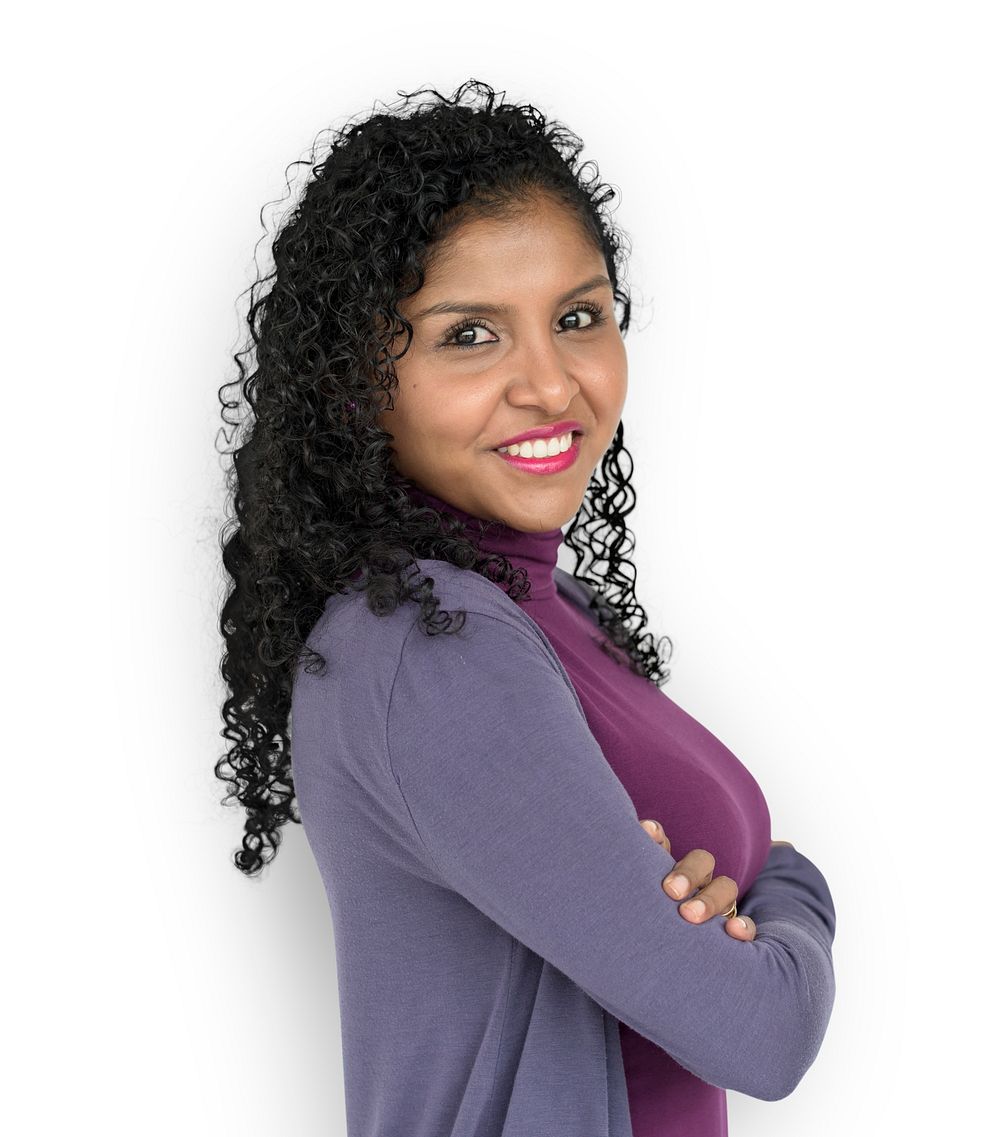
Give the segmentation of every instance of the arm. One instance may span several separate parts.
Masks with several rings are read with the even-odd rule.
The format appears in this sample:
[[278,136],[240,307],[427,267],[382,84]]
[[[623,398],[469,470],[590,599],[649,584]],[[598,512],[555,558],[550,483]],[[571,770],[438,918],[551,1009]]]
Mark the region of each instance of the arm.
[[794,915],[796,922],[809,929],[821,945],[831,945],[835,935],[836,915],[834,903],[825,878],[815,864],[791,844],[778,844],[771,848],[765,865],[739,902],[739,912],[751,917],[758,925]]
[[416,624],[404,643],[390,698],[386,727],[389,763],[418,843],[442,880],[518,940],[559,969],[608,1012],[645,1036],[703,1081],[769,1101],[788,1096],[816,1057],[831,1012],[834,990],[829,935],[808,919],[802,897],[779,887],[769,892],[754,942],[740,942],[726,934],[721,916],[700,926],[688,923],[660,885],[676,860],[643,833],[632,801],[603,756],[565,671],[544,640],[510,618],[470,610],[459,634],[427,637]]

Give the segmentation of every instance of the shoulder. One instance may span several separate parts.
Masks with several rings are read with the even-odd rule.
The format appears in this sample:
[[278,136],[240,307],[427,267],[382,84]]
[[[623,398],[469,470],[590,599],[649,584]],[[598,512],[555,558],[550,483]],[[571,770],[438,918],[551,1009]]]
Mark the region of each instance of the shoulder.
[[391,657],[398,661],[406,644],[411,644],[418,639],[470,641],[474,628],[483,630],[477,640],[505,634],[509,637],[526,637],[533,649],[545,653],[551,649],[538,627],[503,589],[478,573],[439,559],[417,557],[411,579],[418,577],[428,581],[439,602],[438,612],[465,612],[463,625],[457,632],[427,633],[421,623],[419,606],[407,599],[390,614],[380,615],[370,610],[364,591],[351,591],[330,596],[307,638],[308,644],[323,653],[341,651],[350,646],[356,665],[363,666],[363,657],[382,667]]
[[[583,710],[568,673],[542,629],[498,586],[478,574],[435,560],[420,562],[441,601],[440,610],[464,612],[460,626],[451,631],[430,633],[416,620],[411,620],[393,666],[388,701],[389,725],[410,738],[416,729],[439,736],[464,721],[471,707],[506,726],[522,717],[528,707],[536,707],[543,722],[547,708],[564,707],[583,718]],[[511,720],[511,710],[520,707],[518,718]]]
[[385,723],[389,714],[424,713],[425,730],[438,718],[453,715],[455,706],[508,696],[530,686],[538,692],[571,686],[557,655],[540,629],[499,586],[479,574],[440,560],[418,558],[411,570],[410,584],[424,578],[439,601],[437,615],[452,613],[450,629],[442,619],[423,624],[418,603],[406,599],[387,615],[371,611],[365,591],[350,591],[329,596],[305,643],[322,657],[322,665],[302,660],[292,681],[292,710],[300,737],[329,737],[335,728],[346,746],[363,734],[367,745],[377,745],[375,724]]
[[501,702],[509,709],[511,698],[570,700],[582,712],[569,676],[543,630],[497,585],[477,573],[438,559],[418,558],[411,577],[427,580],[439,602],[437,614],[452,613],[450,629],[440,620],[424,625],[418,604],[407,599],[386,616],[370,611],[364,591],[332,595],[306,640],[326,661],[321,673],[307,674],[300,670],[293,685],[293,699],[300,711],[315,704],[325,716],[330,713],[330,692],[352,722],[362,718],[372,721],[417,716],[427,729],[455,715],[456,707]]
[[462,625],[455,633],[428,635],[419,623],[414,605],[414,616],[409,620],[405,642],[410,654],[419,653],[422,643],[454,641],[466,648],[473,645],[478,651],[489,652],[502,645],[509,652],[525,651],[546,657],[555,657],[551,646],[538,626],[503,589],[478,573],[457,567],[449,562],[429,558],[416,561],[422,576],[432,582],[433,591],[440,601],[439,610],[464,613]]

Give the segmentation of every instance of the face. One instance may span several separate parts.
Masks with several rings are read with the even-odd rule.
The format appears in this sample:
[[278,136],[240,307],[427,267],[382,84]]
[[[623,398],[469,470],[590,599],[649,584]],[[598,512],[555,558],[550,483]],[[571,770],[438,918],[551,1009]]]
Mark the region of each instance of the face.
[[[507,219],[469,219],[435,249],[421,289],[399,305],[413,327],[413,341],[395,365],[398,382],[392,411],[382,410],[378,424],[392,435],[395,467],[419,487],[479,518],[502,521],[521,531],[537,532],[563,527],[578,512],[591,476],[615,434],[627,392],[627,359],[614,314],[612,289],[603,257],[568,208],[540,197],[518,216]],[[534,429],[568,421],[574,422],[575,460],[549,472],[542,472],[553,460],[530,467],[531,456],[510,462],[496,450],[502,443]],[[392,349],[402,351],[405,336]]]

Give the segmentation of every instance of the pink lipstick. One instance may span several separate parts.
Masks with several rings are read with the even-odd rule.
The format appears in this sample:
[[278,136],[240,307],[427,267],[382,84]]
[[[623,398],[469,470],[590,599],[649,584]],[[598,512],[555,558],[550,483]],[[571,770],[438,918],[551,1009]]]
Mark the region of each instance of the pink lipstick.
[[580,435],[574,433],[571,445],[566,451],[551,456],[538,458],[511,455],[494,450],[498,456],[512,466],[530,473],[541,474],[551,474],[560,472],[572,466],[578,457],[580,449]]

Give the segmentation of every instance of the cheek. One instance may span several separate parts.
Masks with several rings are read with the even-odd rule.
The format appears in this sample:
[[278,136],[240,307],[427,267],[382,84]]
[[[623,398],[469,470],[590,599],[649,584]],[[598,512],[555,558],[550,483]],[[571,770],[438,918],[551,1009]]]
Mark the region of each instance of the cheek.
[[619,385],[619,399],[618,403],[619,413],[621,413],[626,399],[628,388],[628,371],[626,365],[620,374]]
[[469,443],[464,429],[465,419],[459,406],[453,401],[436,396],[425,400],[412,399],[407,403],[404,414],[398,423],[398,432],[400,436],[400,447],[412,455],[436,462],[447,461],[448,455],[453,455]]
[[628,366],[623,344],[618,339],[602,358],[595,385],[608,412],[620,411],[623,406],[628,386]]

